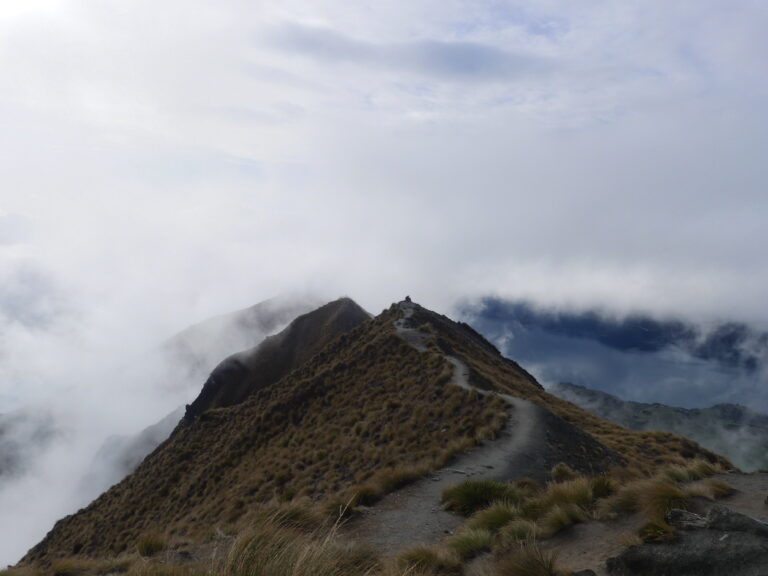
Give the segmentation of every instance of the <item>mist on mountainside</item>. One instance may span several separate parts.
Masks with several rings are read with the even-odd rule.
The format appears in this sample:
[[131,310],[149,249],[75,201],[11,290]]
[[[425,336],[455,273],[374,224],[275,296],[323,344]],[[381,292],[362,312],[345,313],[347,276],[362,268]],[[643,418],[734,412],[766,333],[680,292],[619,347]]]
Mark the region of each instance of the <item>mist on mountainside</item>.
[[[93,341],[95,334],[83,329],[78,332],[77,346],[56,337],[56,329],[39,333],[37,345],[48,352],[45,364],[14,365],[6,360],[3,366],[7,373],[15,372],[19,378],[35,379],[36,387],[47,389],[48,397],[31,397],[24,403],[24,389],[19,387],[15,411],[0,415],[0,530],[5,536],[0,543],[0,562],[15,563],[31,544],[40,539],[56,519],[73,512],[131,471],[143,457],[170,433],[183,412],[183,407],[198,394],[210,371],[223,357],[258,344],[264,337],[281,329],[296,315],[313,307],[317,301],[314,297],[302,295],[281,297],[196,324],[171,337],[153,335],[145,349],[126,348],[126,339],[113,342]],[[46,371],[50,364],[58,365],[58,370]]]
[[688,409],[656,403],[642,403],[625,401],[613,395],[566,383],[549,385],[548,391],[597,415],[634,430],[662,430],[685,436],[697,442],[706,448],[727,457],[736,467],[747,472],[768,469],[768,415],[756,412],[746,407],[732,404],[718,404],[711,407]]

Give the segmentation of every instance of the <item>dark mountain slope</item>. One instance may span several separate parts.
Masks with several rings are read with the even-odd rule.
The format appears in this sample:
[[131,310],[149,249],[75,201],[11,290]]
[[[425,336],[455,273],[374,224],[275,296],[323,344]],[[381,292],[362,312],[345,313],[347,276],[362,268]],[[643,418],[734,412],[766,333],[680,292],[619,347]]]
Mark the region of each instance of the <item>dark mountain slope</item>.
[[200,394],[187,408],[185,419],[195,418],[207,410],[229,406],[239,403],[256,391],[277,381],[291,370],[305,362],[335,338],[370,319],[370,315],[349,298],[342,298],[296,318],[279,334],[267,338],[255,348],[228,357],[215,368],[206,382]]
[[[516,363],[501,355],[497,349],[466,324],[453,322],[447,318],[418,307],[412,320],[415,325],[424,324],[428,330],[435,329],[438,346],[448,354],[459,357],[469,367],[471,384],[479,388],[489,388],[521,398],[531,400],[574,427],[581,433],[586,433],[610,449],[626,458],[628,467],[640,473],[665,464],[671,464],[680,458],[691,458],[699,455],[712,460],[717,459],[727,466],[732,465],[726,460],[703,449],[693,441],[670,433],[653,431],[633,432],[545,391],[537,381]],[[563,428],[562,440],[569,437]]]
[[25,561],[46,561],[76,553],[95,555],[115,553],[133,546],[142,533],[157,532],[203,538],[216,528],[235,523],[250,510],[275,497],[283,499],[305,495],[322,501],[331,498],[387,469],[442,461],[452,450],[474,443],[476,437],[498,430],[506,418],[501,402],[448,385],[453,368],[437,350],[420,354],[394,333],[393,324],[397,314],[394,308],[333,341],[310,360],[275,383],[257,390],[241,404],[208,410],[175,431],[169,439],[143,461],[136,471],[81,511],[58,522],[45,539],[27,554]]
[[[205,320],[187,328],[165,341],[159,351],[164,363],[172,367],[169,381],[176,385],[192,381],[199,384],[223,358],[237,353],[244,358],[254,354],[253,348],[276,330],[286,325],[300,314],[308,312],[311,308],[310,300],[287,297],[277,297],[247,308]],[[82,481],[83,489],[90,494],[98,494],[133,471],[143,459],[168,437],[186,412],[183,406],[134,435],[109,437],[96,454]],[[302,357],[311,355],[311,351],[301,350],[301,342],[293,342],[295,356]],[[3,455],[2,444],[0,440],[0,463]],[[223,365],[238,364],[233,359]],[[349,329],[357,324],[349,322]],[[342,322],[335,328],[344,328]]]
[[572,384],[562,383],[551,387],[553,393],[602,417],[634,430],[662,430],[688,437],[709,449],[725,455],[738,467],[747,471],[768,468],[768,415],[761,414],[743,406],[728,404],[721,404],[701,409],[688,409],[663,405],[625,401],[613,395]]
[[[546,393],[533,377],[469,328],[415,305],[405,323],[403,306],[394,304],[390,309],[333,340],[280,379],[254,388],[242,403],[196,412],[130,476],[81,511],[58,522],[44,540],[30,551],[24,561],[44,563],[70,554],[105,555],[131,549],[143,533],[164,532],[169,536],[203,539],[219,528],[237,530],[261,504],[275,498],[285,500],[303,496],[330,503],[347,501],[356,488],[390,471],[395,479],[402,471],[440,468],[453,453],[476,443],[480,438],[497,435],[508,420],[509,402],[500,395],[478,393],[472,386],[534,401],[545,414],[548,444],[559,448],[564,458],[580,453],[581,467],[599,472],[616,460],[608,456],[619,451],[631,468],[651,470],[658,464],[696,456],[718,459],[693,443],[669,434],[631,432]],[[297,330],[297,334],[322,336],[323,330]],[[390,490],[398,486],[398,480],[387,485]]]
[[205,378],[222,359],[234,353],[256,346],[268,335],[273,334],[301,314],[309,312],[322,303],[302,298],[296,298],[285,296],[270,299],[241,310],[204,320],[185,329],[165,341],[162,346],[162,353],[167,360],[177,371],[183,367],[189,377]]

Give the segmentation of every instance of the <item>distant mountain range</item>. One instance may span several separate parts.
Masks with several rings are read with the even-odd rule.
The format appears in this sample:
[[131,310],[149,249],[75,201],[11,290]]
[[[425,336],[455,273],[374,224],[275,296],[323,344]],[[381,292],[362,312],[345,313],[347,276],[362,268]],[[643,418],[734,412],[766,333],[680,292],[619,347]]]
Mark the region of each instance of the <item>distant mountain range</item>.
[[602,417],[634,430],[663,430],[691,438],[710,450],[725,455],[737,466],[746,471],[768,469],[768,416],[739,405],[721,404],[701,409],[688,409],[655,403],[651,404],[625,401],[613,395],[568,383],[560,383],[549,387],[549,391]]
[[768,334],[743,323],[729,322],[717,324],[701,325],[674,318],[661,319],[639,314],[618,317],[592,310],[561,310],[540,308],[524,301],[508,301],[496,298],[487,298],[460,306],[460,316],[491,340],[506,354],[517,359],[545,383],[569,382],[640,402],[656,402],[689,408],[701,408],[718,404],[743,404],[768,413]]

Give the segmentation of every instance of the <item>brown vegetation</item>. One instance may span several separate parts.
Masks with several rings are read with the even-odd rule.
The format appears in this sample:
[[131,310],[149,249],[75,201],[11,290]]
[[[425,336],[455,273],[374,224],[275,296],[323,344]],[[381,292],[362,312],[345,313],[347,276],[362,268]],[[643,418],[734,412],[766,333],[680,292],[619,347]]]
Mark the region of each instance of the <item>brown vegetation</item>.
[[277,383],[253,394],[239,405],[207,411],[188,426],[182,426],[132,474],[79,513],[60,521],[46,539],[28,554],[26,561],[49,561],[74,553],[90,555],[120,554],[135,544],[142,534],[162,531],[169,537],[205,538],[213,527],[242,526],[265,503],[303,498],[345,505],[360,486],[368,485],[368,495],[389,491],[427,471],[442,466],[454,451],[470,446],[480,438],[495,435],[507,419],[503,400],[474,394],[450,385],[454,369],[438,351],[417,352],[394,333],[393,324],[397,312],[393,310],[341,337]]

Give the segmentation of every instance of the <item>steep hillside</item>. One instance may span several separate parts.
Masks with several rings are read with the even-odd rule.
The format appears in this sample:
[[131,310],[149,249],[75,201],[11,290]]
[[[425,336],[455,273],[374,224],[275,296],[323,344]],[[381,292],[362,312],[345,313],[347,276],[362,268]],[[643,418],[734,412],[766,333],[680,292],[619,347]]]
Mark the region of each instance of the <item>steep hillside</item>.
[[267,338],[254,348],[228,357],[215,368],[205,383],[200,394],[187,408],[185,416],[187,420],[195,418],[207,410],[229,406],[240,403],[256,391],[277,381],[294,368],[301,365],[338,336],[356,327],[369,319],[370,315],[350,299],[342,298],[301,316],[292,321],[289,326],[278,334]]
[[701,409],[688,409],[663,405],[625,401],[613,395],[568,383],[562,383],[552,387],[551,391],[562,398],[580,406],[599,416],[634,430],[662,430],[688,437],[709,449],[726,456],[738,467],[748,471],[768,468],[768,415],[761,414],[743,406],[728,404],[721,404]]
[[[28,553],[24,561],[45,563],[74,554],[97,556],[119,553],[133,548],[142,535],[154,533],[203,540],[217,530],[238,530],[264,502],[305,497],[329,504],[361,499],[363,487],[374,485],[386,493],[430,469],[441,468],[451,456],[501,432],[513,437],[519,432],[519,398],[539,405],[533,412],[545,431],[542,447],[577,468],[596,473],[616,464],[639,472],[695,455],[718,460],[695,444],[670,434],[633,432],[601,419],[544,391],[531,375],[500,353],[472,329],[415,305],[400,303],[322,346],[304,361],[289,354],[297,366],[277,379],[261,379],[255,362],[246,377],[235,379],[232,393],[223,384],[211,383],[170,438],[142,462],[137,471],[76,514],[60,520],[46,538]],[[283,358],[287,342],[318,342],[337,321],[336,309],[355,316],[357,308],[351,301],[340,301],[317,313],[322,322],[291,327],[284,338],[271,340],[276,357]],[[553,463],[534,458],[525,465],[536,473]],[[263,364],[266,370],[284,366],[281,360]],[[515,465],[505,473],[511,477],[524,471]]]
[[[193,380],[197,382],[206,378],[214,367],[220,364],[216,374],[228,373],[229,367],[243,367],[239,374],[244,376],[248,370],[242,366],[259,365],[259,357],[275,358],[274,346],[265,345],[263,350],[258,344],[275,331],[312,308],[311,300],[286,297],[279,297],[262,302],[245,309],[208,319],[185,329],[166,341],[160,351],[164,362],[173,367],[170,381],[178,383]],[[133,471],[143,459],[168,437],[186,412],[182,405],[159,421],[131,436],[115,436],[108,438],[96,455],[82,482],[87,493],[98,494]],[[262,371],[259,376],[263,381],[268,378],[277,379],[287,369],[295,367],[291,362],[302,361],[312,354],[315,346],[322,344],[307,338],[291,338],[284,334],[278,337],[288,340],[283,355],[292,354],[293,358],[282,358],[282,370]],[[326,322],[326,338],[323,343],[367,318],[367,314],[358,310],[345,314],[337,311],[336,317],[319,319],[321,323]],[[2,443],[0,439],[0,461],[2,461]],[[213,385],[203,391],[208,393]],[[218,378],[220,385],[225,378]]]
[[161,346],[161,354],[166,362],[174,368],[175,379],[195,378],[199,381],[205,378],[222,359],[234,353],[257,346],[265,337],[281,329],[298,316],[308,312],[323,303],[310,299],[284,296],[270,299],[256,304],[247,308],[204,320],[186,328],[177,334],[167,339]]
[[95,455],[91,464],[82,481],[83,488],[90,494],[98,494],[131,473],[147,455],[168,438],[181,419],[184,413],[184,408],[180,407],[169,414],[156,423],[145,428],[137,434],[128,436],[112,436],[107,439]]
[[665,432],[633,432],[545,391],[534,378],[513,361],[505,357],[491,344],[465,323],[456,324],[446,317],[437,315],[419,307],[413,319],[415,324],[424,324],[426,330],[435,332],[436,344],[447,353],[461,358],[469,367],[471,383],[479,388],[492,389],[535,402],[570,424],[594,437],[604,445],[627,459],[628,467],[638,472],[673,463],[679,458],[692,458],[703,454],[710,459],[716,458],[727,466],[731,466],[727,461],[704,450],[696,442]]
[[312,358],[274,384],[258,389],[241,404],[196,413],[128,477],[80,512],[57,523],[49,535],[27,555],[26,560],[45,560],[74,553],[95,555],[119,552],[135,545],[141,535],[152,531],[206,538],[214,528],[234,524],[257,505],[275,498],[286,499],[303,496],[327,500],[390,469],[442,460],[456,445],[463,446],[504,421],[503,410],[495,399],[471,394],[448,384],[453,368],[436,350],[422,355],[396,335],[393,326],[398,311],[393,309],[333,341]]

